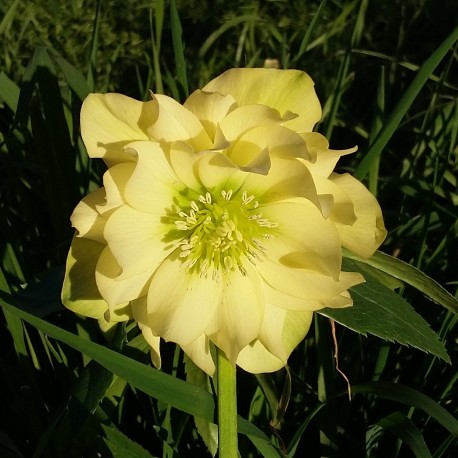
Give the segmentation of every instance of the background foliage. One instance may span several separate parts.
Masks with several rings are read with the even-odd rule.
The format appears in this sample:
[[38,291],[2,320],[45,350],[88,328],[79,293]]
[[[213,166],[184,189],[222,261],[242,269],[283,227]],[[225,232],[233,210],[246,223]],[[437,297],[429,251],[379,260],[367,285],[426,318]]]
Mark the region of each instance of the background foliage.
[[[135,362],[148,363],[147,347],[134,325],[120,326],[107,342],[94,322],[80,318],[60,306],[59,291],[65,258],[72,235],[68,217],[78,200],[101,183],[102,164],[88,161],[79,134],[79,107],[88,92],[116,91],[146,100],[149,89],[181,99],[227,68],[237,66],[263,66],[266,59],[277,59],[280,67],[305,69],[313,78],[325,112],[318,128],[336,149],[359,145],[359,153],[345,158],[338,166],[359,176],[380,201],[390,235],[381,250],[422,270],[457,297],[458,269],[458,71],[456,42],[434,69],[381,152],[362,162],[400,106],[399,102],[425,62],[457,26],[458,5],[455,1],[411,0],[375,1],[371,0],[161,1],[79,0],[68,2],[41,0],[0,0],[0,257],[0,301],[4,311],[0,332],[0,455],[6,457],[207,456],[192,415],[212,421],[213,401],[198,373],[171,344],[165,346],[163,374]],[[291,357],[289,370],[256,378],[239,370],[239,414],[252,423],[241,423],[241,455],[331,457],[450,457],[458,454],[457,367],[425,353],[335,325],[340,367],[352,384],[353,400],[348,400],[346,383],[335,367],[332,329],[327,318],[317,315],[313,329]],[[457,314],[430,301],[413,288],[391,280],[391,286],[425,318],[444,343],[452,362],[457,362]],[[195,395],[168,374],[184,379],[185,375],[203,388]],[[211,429],[205,421],[197,421],[199,432],[211,443]],[[173,387],[174,397],[162,391],[167,384]]]

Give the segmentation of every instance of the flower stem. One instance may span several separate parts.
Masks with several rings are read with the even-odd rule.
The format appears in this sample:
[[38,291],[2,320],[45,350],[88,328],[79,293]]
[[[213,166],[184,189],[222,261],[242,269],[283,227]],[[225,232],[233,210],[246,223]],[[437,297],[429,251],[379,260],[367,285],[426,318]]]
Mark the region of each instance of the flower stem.
[[237,415],[236,382],[236,372],[235,365],[230,362],[223,351],[217,348],[217,396],[218,418],[218,438],[219,458],[238,458]]

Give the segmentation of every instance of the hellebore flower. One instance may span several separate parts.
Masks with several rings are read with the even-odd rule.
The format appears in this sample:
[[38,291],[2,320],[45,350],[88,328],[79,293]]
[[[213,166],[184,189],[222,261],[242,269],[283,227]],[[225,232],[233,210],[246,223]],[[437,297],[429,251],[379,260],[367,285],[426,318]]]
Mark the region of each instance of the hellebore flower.
[[348,289],[364,280],[360,273],[341,271],[342,246],[365,258],[373,254],[386,235],[378,203],[362,184],[348,174],[339,175],[333,172],[339,157],[357,150],[331,151],[325,137],[311,131],[322,113],[309,75],[295,70],[257,69],[231,69],[192,94],[183,105],[164,95],[154,95],[149,102],[140,102],[119,94],[90,94],[84,102],[81,114],[82,136],[90,158],[102,158],[109,167],[103,178],[104,187],[83,198],[70,218],[77,231],[68,256],[62,298],[65,305],[77,313],[98,319],[102,327],[134,318],[151,348],[153,362],[160,367],[159,339],[176,342],[194,362],[211,376],[215,369],[210,350],[211,342],[223,350],[230,360],[250,372],[270,372],[283,367],[295,346],[303,339],[309,328],[313,312],[325,307],[344,307],[353,304]]

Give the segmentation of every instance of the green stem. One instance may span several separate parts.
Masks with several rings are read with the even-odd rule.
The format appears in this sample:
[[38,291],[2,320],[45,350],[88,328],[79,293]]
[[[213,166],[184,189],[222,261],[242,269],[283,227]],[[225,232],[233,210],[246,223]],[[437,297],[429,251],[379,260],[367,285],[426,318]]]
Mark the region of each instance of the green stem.
[[218,436],[219,458],[238,458],[237,415],[236,382],[236,370],[235,365],[230,362],[223,351],[217,348],[217,396],[218,418]]

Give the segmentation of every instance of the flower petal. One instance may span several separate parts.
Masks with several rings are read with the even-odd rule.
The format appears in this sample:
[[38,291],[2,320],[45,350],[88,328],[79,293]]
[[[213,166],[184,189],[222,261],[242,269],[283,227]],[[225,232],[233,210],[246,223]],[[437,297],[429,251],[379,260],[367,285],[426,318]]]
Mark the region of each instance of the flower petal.
[[235,362],[241,350],[256,338],[259,332],[262,322],[264,311],[264,299],[260,277],[252,265],[247,262],[243,267],[243,273],[236,268],[225,275],[222,295],[215,318],[205,332],[215,344],[222,349],[230,360]]
[[188,268],[184,266],[177,254],[173,254],[163,261],[153,276],[148,293],[148,311],[154,335],[159,335],[167,341],[172,341],[182,345],[189,345],[200,336],[214,316],[221,296],[222,284],[209,276],[194,272],[190,272]]
[[165,215],[165,209],[173,206],[173,198],[180,183],[176,175],[168,161],[159,143],[153,142],[135,142],[128,145],[128,149],[138,155],[138,160],[135,169],[125,187],[125,198],[128,204],[137,210],[151,214],[158,215]]
[[159,106],[159,112],[158,117],[154,124],[148,128],[148,133],[151,138],[160,141],[170,142],[177,141],[186,141],[190,143],[196,151],[206,150],[211,148],[213,144],[199,120],[192,112],[173,99],[167,96],[155,93],[154,97],[157,101]]
[[63,304],[68,308],[74,312],[92,318],[101,319],[108,308],[108,304],[103,299],[97,287],[95,279],[95,268],[98,258],[106,245],[101,244],[89,239],[74,237],[67,258],[65,276],[61,296]]
[[354,209],[356,216],[356,221],[351,225],[346,224],[344,221],[331,213],[331,218],[335,223],[343,245],[357,255],[366,258],[371,256],[385,239],[387,232],[385,228],[380,207],[374,196],[365,188],[363,184],[348,174],[339,175],[337,174],[332,174],[330,179],[348,195],[354,204]]
[[[102,214],[112,211],[125,203],[124,190],[125,186],[133,172],[135,168],[135,163],[121,163],[107,169],[103,177],[103,181],[106,194],[106,203],[97,206],[97,210]],[[104,215],[104,217],[108,217],[108,215]]]
[[277,110],[282,114],[291,111],[299,116],[284,124],[296,132],[311,132],[314,126],[321,119],[321,107],[314,89],[314,83],[306,73],[296,70],[283,70],[259,68],[239,68],[229,70],[214,79],[203,88],[204,91],[215,92],[232,95],[239,105],[258,104],[264,104]]
[[276,371],[285,366],[285,363],[267,350],[258,339],[243,348],[239,354],[236,361],[237,365],[246,371],[254,374],[263,373],[268,373]]
[[313,176],[317,176],[327,178],[332,172],[341,156],[347,155],[353,153],[358,149],[355,147],[344,150],[333,150],[329,149],[329,143],[323,135],[314,132],[303,135],[304,140],[305,139],[311,160],[306,162],[307,166],[310,170]]
[[237,106],[235,99],[230,95],[224,95],[217,93],[211,93],[197,90],[188,97],[183,106],[195,114],[201,123],[211,140],[215,140],[216,129],[218,125],[226,116],[230,112]]
[[149,316],[147,312],[147,305],[146,296],[140,298],[135,300],[131,302],[132,313],[135,320],[138,324],[146,341],[149,345],[151,349],[150,353],[152,361],[154,365],[157,369],[161,369],[160,341],[160,337],[154,335],[152,332],[149,320]]
[[210,350],[209,341],[208,337],[204,334],[203,334],[194,341],[187,345],[181,345],[181,347],[187,355],[196,365],[210,376],[213,376],[215,371],[215,366]]
[[110,249],[123,272],[121,276],[126,277],[141,274],[148,270],[154,270],[160,265],[163,260],[175,247],[171,244],[167,244],[164,239],[168,226],[163,224],[162,215],[144,213],[136,210],[126,205],[116,209],[109,218],[105,226],[104,235]]
[[331,276],[337,281],[341,267],[341,248],[339,235],[334,225],[328,220],[324,219],[319,210],[309,201],[301,198],[301,202],[278,202],[260,206],[263,217],[274,223],[278,224],[277,234],[273,237],[264,241],[265,253],[270,260],[289,267],[307,269]]
[[103,233],[106,220],[100,216],[97,210],[97,206],[105,203],[105,189],[100,188],[82,199],[75,208],[70,218],[73,227],[75,227],[78,232],[78,237],[83,237],[101,243],[105,243]]
[[334,280],[331,276],[327,276],[315,271],[291,268],[283,266],[266,259],[256,265],[258,271],[267,283],[273,288],[279,291],[304,300],[304,311],[312,304],[316,301],[316,306],[321,309],[320,301],[329,299],[337,296],[351,287],[364,281],[363,277],[360,273],[354,272],[341,272],[339,280]]
[[131,277],[122,276],[122,270],[117,262],[108,246],[102,252],[97,262],[95,275],[97,286],[102,296],[108,304],[110,308],[110,313],[116,315],[116,305],[124,303],[135,299],[146,294],[146,290],[145,286],[152,275],[155,268],[147,270]]
[[147,128],[156,122],[158,114],[158,104],[156,100],[141,102],[120,94],[108,93],[110,94],[91,94],[84,100],[81,111],[81,134],[90,158],[103,158],[108,165],[113,165],[119,162],[129,162],[133,160],[131,156],[123,152],[123,148],[126,144],[136,140],[148,140]]

